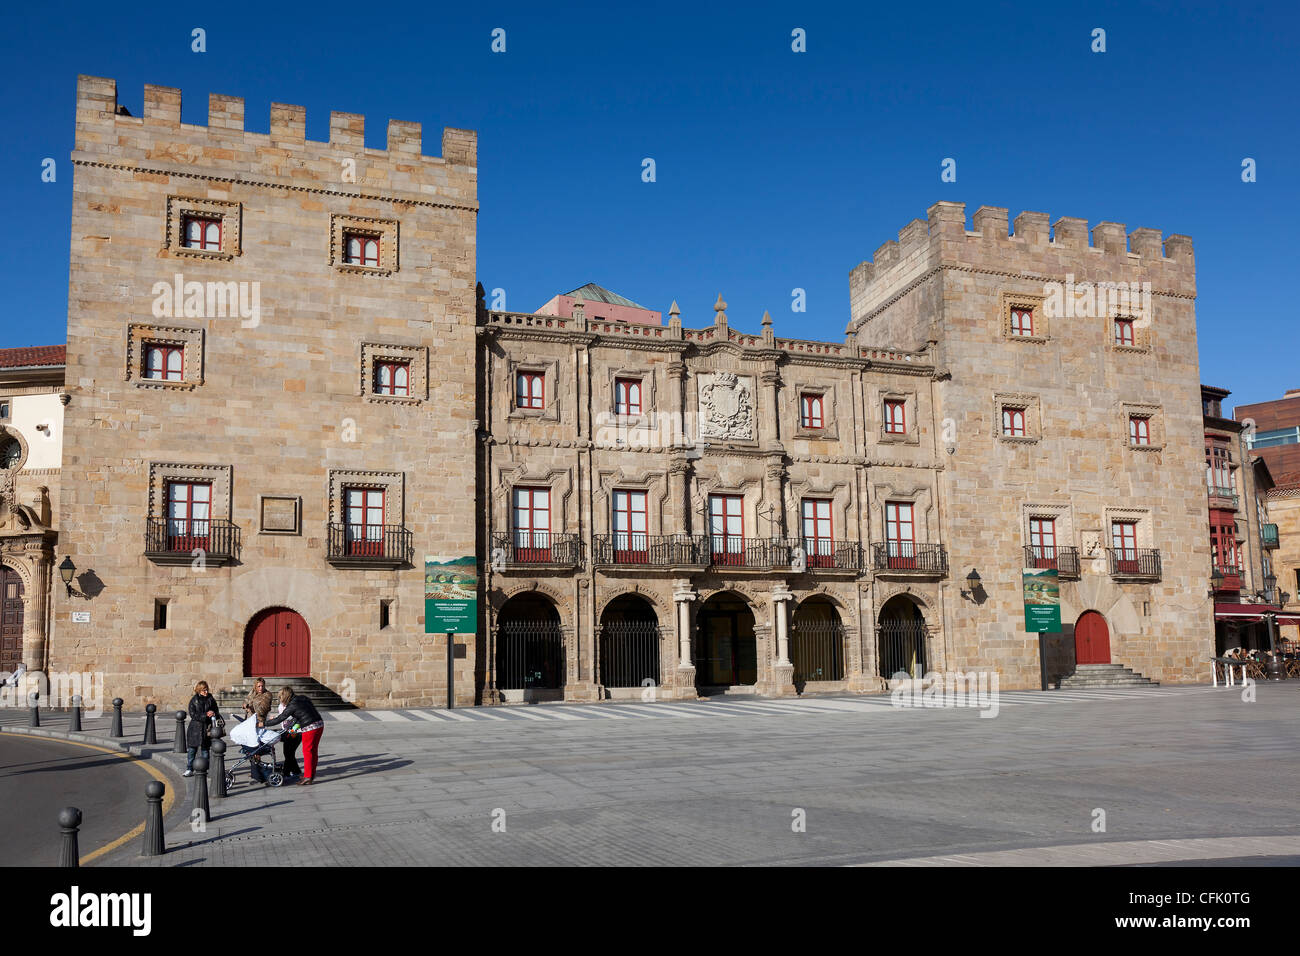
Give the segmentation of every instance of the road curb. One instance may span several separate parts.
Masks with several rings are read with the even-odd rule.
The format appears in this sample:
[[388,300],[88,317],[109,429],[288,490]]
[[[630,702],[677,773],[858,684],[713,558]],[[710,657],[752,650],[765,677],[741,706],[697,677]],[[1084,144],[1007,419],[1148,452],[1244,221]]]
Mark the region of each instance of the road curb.
[[14,727],[0,725],[0,733],[4,733],[39,738],[44,738],[91,745],[119,751],[142,759],[161,764],[178,775],[183,768],[184,754],[175,754],[161,744],[155,745],[147,745],[126,742],[119,738],[106,737],[91,733],[77,733],[50,729],[18,726]]

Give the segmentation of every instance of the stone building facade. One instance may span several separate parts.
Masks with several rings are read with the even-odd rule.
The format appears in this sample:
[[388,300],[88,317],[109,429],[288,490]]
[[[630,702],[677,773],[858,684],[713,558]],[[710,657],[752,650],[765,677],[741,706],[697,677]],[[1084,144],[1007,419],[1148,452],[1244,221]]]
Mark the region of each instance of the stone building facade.
[[[969,230],[964,205],[940,201],[850,273],[852,340],[915,348],[930,344],[937,369],[934,405],[943,462],[937,493],[957,582],[945,584],[942,614],[954,667],[997,667],[1006,686],[1035,687],[1085,663],[1117,662],[1166,683],[1201,679],[1213,642],[1194,300],[1196,294],[1192,240],[1103,221],[1088,232],[1086,221],[1024,211],[1009,229],[1007,209],[984,206],[976,210]],[[1054,554],[1061,578],[1062,634],[1041,638],[1025,631],[1020,579],[1022,567],[1051,563]],[[966,568],[976,569],[983,583],[972,592],[957,590]]]
[[64,411],[64,346],[40,346],[0,350],[0,675],[13,671],[21,660],[30,671],[45,670],[57,536]]
[[[69,670],[102,672],[112,694],[182,703],[199,677],[219,690],[255,674],[310,677],[363,706],[445,702],[447,652],[423,633],[423,555],[474,555],[475,396],[476,136],[466,130],[444,129],[441,156],[424,155],[420,124],[390,121],[385,150],[365,146],[363,116],[331,112],[329,142],[308,141],[304,107],[272,104],[268,134],[245,130],[243,100],[213,94],[206,127],[181,122],[181,91],[146,85],[140,117],[120,106],[114,80],[83,76],[78,80],[68,327],[66,454],[60,547],[82,571],[74,595],[56,594],[50,657]],[[473,700],[474,648],[455,659],[459,699]]]

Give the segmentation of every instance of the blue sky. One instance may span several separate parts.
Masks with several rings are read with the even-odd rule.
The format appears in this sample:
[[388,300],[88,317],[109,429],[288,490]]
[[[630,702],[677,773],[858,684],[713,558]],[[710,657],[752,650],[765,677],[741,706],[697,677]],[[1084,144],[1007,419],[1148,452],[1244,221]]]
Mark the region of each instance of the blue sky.
[[[271,101],[306,105],[309,138],[327,140],[330,109],[366,114],[368,145],[382,148],[389,117],[423,122],[427,150],[436,150],[442,125],[479,130],[479,276],[486,288],[505,288],[508,309],[531,311],[554,294],[593,281],[663,311],[676,298],[688,325],[706,325],[721,291],[733,326],[756,331],[763,309],[771,310],[777,334],[841,340],[848,317],[848,271],[938,199],[1029,210],[1191,234],[1196,244],[1201,380],[1232,389],[1232,404],[1267,400],[1300,383],[1290,286],[1300,210],[1296,113],[1300,15],[1293,4],[1058,3],[746,4],[731,11],[704,4],[462,5],[390,4],[269,4],[141,10],[120,3],[6,11],[0,18],[6,89],[0,108],[6,144],[0,162],[8,229],[0,233],[0,271],[7,293],[0,347],[61,342],[65,333],[75,77],[80,72],[116,78],[121,101],[138,116],[145,82],[182,88],[184,121],[205,124],[208,92],[243,96],[249,130],[266,131]],[[807,290],[807,314],[791,313],[791,289]],[[41,159],[59,161],[57,182],[41,183]],[[192,28],[207,30],[207,53],[190,52]],[[957,159],[957,182],[939,181],[944,157]],[[491,30],[506,29],[506,53],[491,53]],[[791,52],[791,30],[806,30],[807,53]],[[1257,182],[1240,180],[1245,156],[1257,161]],[[1106,53],[1089,49],[1097,26],[1106,30]],[[645,156],[656,162],[656,183],[640,179]]]

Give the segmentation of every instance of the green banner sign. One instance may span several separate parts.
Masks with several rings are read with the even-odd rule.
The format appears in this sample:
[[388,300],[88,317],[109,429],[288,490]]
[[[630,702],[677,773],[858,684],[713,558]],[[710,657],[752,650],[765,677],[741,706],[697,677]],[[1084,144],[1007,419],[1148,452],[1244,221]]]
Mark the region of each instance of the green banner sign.
[[474,556],[449,557],[445,556],[425,556],[425,633],[477,634],[477,596],[478,578],[477,561]]
[[1023,569],[1022,574],[1026,631],[1041,633],[1043,632],[1054,633],[1061,631],[1059,576],[1057,569]]

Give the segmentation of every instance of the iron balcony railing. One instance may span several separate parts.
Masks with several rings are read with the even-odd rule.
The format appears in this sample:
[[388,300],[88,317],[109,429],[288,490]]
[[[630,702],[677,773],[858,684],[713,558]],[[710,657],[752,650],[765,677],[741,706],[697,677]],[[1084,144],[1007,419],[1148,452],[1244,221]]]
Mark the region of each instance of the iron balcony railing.
[[1266,523],[1261,525],[1261,539],[1263,547],[1273,549],[1277,548],[1279,545],[1278,525],[1274,523]]
[[398,566],[410,563],[413,556],[413,533],[403,526],[391,525],[366,525],[332,522],[328,524],[327,545],[327,560],[338,566]]
[[793,550],[790,542],[777,538],[750,538],[712,533],[705,538],[711,566],[717,569],[758,569],[789,568],[793,559]]
[[930,574],[945,574],[948,570],[948,560],[945,547],[939,544],[888,541],[872,543],[872,567],[875,571],[900,572],[912,572]]
[[1161,579],[1161,561],[1159,549],[1107,548],[1109,572],[1114,577],[1142,578],[1157,580]]
[[189,563],[200,556],[206,565],[221,565],[238,559],[240,548],[240,528],[232,522],[222,519],[182,519],[147,517],[146,522],[145,556],[157,563]]
[[565,567],[576,567],[581,563],[582,547],[580,538],[577,534],[531,531],[493,532],[491,558],[495,565],[499,560],[506,568],[536,566]]
[[1231,509],[1236,510],[1239,503],[1238,496],[1233,489],[1220,486],[1211,485],[1207,487],[1208,497],[1218,503],[1230,505]]
[[708,554],[703,537],[687,535],[651,535],[629,532],[616,532],[612,534],[593,535],[592,543],[593,563],[598,566],[621,566],[654,568],[699,567],[708,564]]
[[836,541],[825,538],[804,538],[795,540],[794,545],[802,548],[804,553],[806,569],[810,572],[814,573],[820,570],[846,570],[858,571],[863,568],[863,553],[858,541]]
[[1080,570],[1078,549],[1073,547],[1024,546],[1025,567],[1040,569],[1057,569],[1060,578],[1079,578]]

